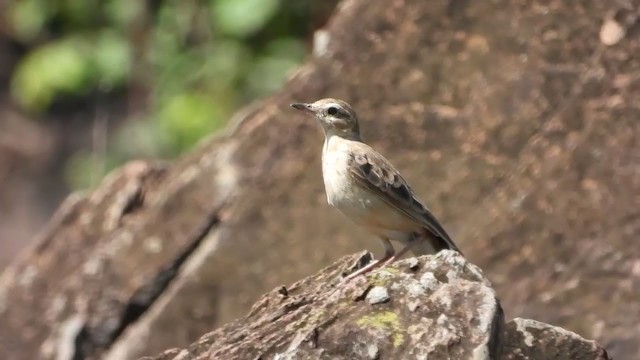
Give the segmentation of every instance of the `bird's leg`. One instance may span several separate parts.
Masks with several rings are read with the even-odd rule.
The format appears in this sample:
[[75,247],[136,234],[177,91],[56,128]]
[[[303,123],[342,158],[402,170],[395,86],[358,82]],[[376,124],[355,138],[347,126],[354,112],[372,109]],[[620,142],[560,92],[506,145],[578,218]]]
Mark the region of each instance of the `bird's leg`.
[[377,267],[382,265],[391,258],[394,258],[395,250],[392,245],[388,238],[381,238],[385,251],[384,256],[380,259],[373,261],[362,268],[350,274],[344,278],[345,281],[352,279],[358,276],[366,273],[372,270]]
[[388,258],[384,264],[385,266],[390,264],[400,258],[407,252],[416,244],[421,240],[416,237],[417,236],[412,235],[407,243],[404,247],[400,249],[400,251],[394,254],[390,257]]

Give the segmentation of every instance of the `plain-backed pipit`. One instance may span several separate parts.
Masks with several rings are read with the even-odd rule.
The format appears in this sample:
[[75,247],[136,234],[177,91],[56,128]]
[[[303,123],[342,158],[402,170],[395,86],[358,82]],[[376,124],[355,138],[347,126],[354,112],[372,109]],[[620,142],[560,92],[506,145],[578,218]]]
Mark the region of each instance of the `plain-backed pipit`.
[[[410,187],[389,161],[361,140],[357,116],[349,104],[340,100],[327,98],[311,103],[293,103],[292,107],[312,115],[319,120],[325,134],[325,139],[322,157],[322,166],[324,182],[328,203],[381,239],[385,250],[384,257],[347,276],[351,278],[367,272],[380,265],[392,262],[409,250],[418,255],[429,254],[445,249],[459,250],[444,229],[433,215],[413,193]],[[390,239],[404,243],[403,249],[396,253]]]

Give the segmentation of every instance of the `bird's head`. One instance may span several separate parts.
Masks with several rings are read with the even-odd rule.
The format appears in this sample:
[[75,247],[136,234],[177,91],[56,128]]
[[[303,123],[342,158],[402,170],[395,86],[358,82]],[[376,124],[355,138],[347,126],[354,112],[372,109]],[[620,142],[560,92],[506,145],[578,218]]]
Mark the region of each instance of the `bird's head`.
[[296,103],[290,104],[293,108],[314,116],[319,121],[323,128],[326,136],[336,135],[345,138],[360,140],[360,131],[356,114],[350,105],[344,101],[330,98],[325,98],[312,103]]

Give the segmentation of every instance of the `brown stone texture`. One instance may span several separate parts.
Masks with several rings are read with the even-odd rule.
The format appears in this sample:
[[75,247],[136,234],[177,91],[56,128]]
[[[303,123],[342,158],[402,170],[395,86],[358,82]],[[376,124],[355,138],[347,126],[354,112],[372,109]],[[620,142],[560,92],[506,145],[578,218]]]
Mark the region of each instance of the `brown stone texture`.
[[494,292],[478,267],[469,263],[455,251],[443,251],[436,255],[408,259],[349,281],[342,280],[342,275],[353,263],[365,263],[369,253],[346,257],[315,274],[286,287],[282,286],[261,297],[246,316],[204,335],[186,349],[171,349],[152,357],[145,357],[140,360],[228,359],[347,359],[351,360],[364,359],[471,359],[552,360],[556,359],[589,360],[611,360],[606,351],[594,341],[585,340],[575,333],[533,320],[517,318],[505,325],[502,310]]
[[[320,36],[314,54],[278,93],[239,112],[226,133],[204,143],[173,164],[131,163],[111,175],[93,192],[74,195],[62,206],[35,246],[5,271],[0,279],[0,352],[10,359],[97,358],[126,359],[187,345],[209,330],[245,315],[262,293],[316,272],[345,254],[364,249],[380,252],[379,243],[326,205],[320,172],[321,135],[317,123],[290,110],[287,103],[330,96],[347,100],[358,110],[365,140],[389,158],[447,228],[468,259],[482,268],[499,297],[507,318],[526,317],[556,325],[598,341],[616,359],[640,358],[640,177],[640,41],[638,35],[638,1],[598,1],[520,0],[496,1],[345,0]],[[603,24],[615,21],[624,31],[613,35],[602,34]]]
[[246,316],[203,336],[186,350],[158,355],[155,359],[274,359],[438,359],[498,358],[504,323],[502,310],[489,283],[478,268],[464,260],[457,252],[444,251],[435,256],[428,256],[400,261],[389,267],[345,282],[341,275],[358,256],[346,257],[317,273],[287,287],[279,287],[259,299]]
[[594,341],[589,341],[572,332],[533,320],[516,318],[506,325],[502,354],[504,360],[518,360],[537,359],[554,360],[577,359],[610,360],[608,353]]

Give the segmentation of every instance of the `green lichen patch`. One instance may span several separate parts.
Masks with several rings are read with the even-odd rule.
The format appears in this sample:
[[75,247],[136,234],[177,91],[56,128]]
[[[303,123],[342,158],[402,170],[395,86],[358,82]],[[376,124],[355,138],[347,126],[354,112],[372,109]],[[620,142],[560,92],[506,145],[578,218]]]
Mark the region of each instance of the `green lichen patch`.
[[394,275],[399,274],[400,270],[393,268],[385,268],[373,273],[368,276],[368,282],[375,286],[383,286],[383,287],[387,286],[391,283],[394,278]]
[[401,328],[399,318],[398,320],[398,315],[391,311],[385,311],[365,316],[357,320],[356,324],[361,327],[367,327],[390,331],[392,339],[392,343],[394,347],[401,346],[404,342],[404,333]]

